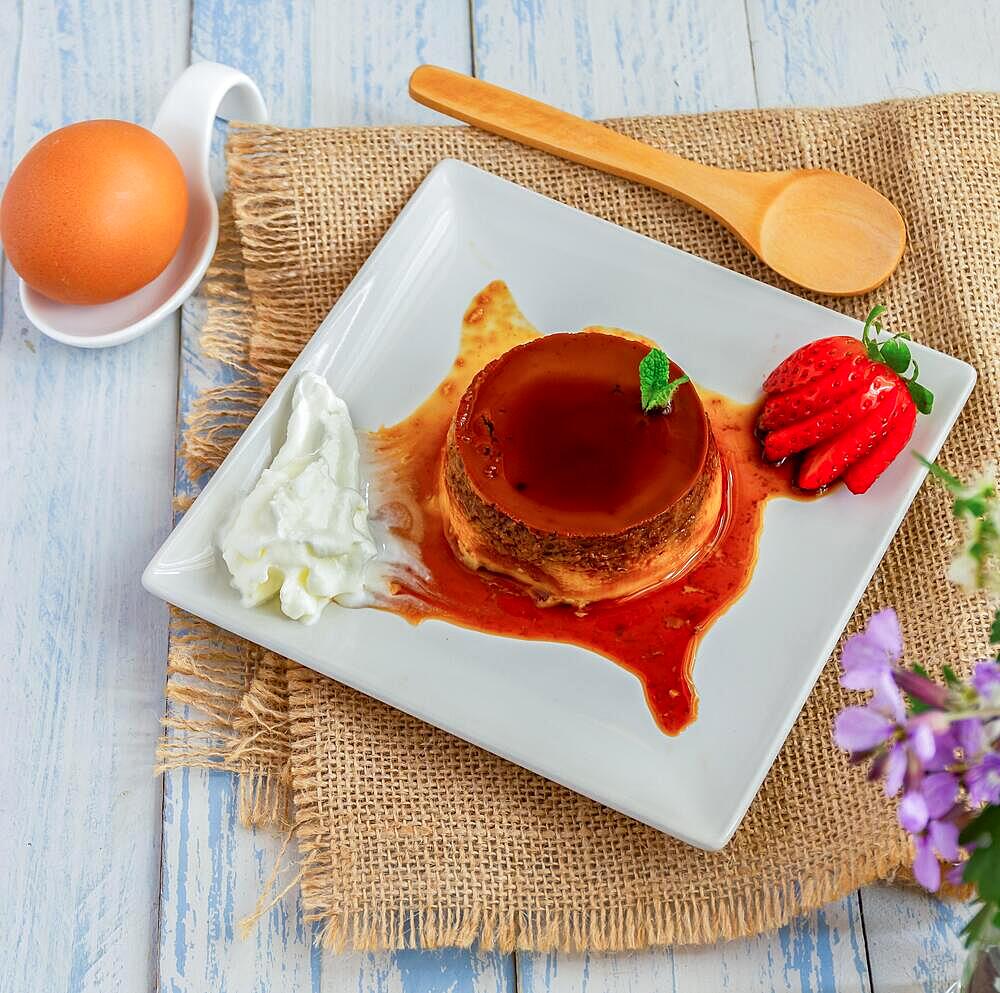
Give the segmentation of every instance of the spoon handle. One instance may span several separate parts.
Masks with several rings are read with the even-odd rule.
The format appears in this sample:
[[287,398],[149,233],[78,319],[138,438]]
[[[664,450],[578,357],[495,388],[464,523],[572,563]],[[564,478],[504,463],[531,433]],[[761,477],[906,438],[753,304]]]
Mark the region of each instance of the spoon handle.
[[771,193],[769,180],[773,174],[753,174],[707,166],[655,148],[601,126],[522,95],[451,70],[425,64],[414,71],[408,84],[411,97],[428,107],[488,131],[569,160],[646,185],[676,197],[710,214],[745,241],[756,233],[765,202]]

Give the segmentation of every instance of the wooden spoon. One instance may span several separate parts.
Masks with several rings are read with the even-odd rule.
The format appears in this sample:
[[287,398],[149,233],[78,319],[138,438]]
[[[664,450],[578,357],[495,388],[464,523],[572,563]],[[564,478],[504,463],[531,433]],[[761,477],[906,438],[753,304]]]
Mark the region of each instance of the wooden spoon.
[[905,225],[897,208],[878,192],[858,179],[822,168],[772,172],[746,172],[703,165],[657,149],[598,125],[521,95],[447,69],[426,64],[414,70],[408,90],[415,100],[440,112],[527,145],[660,190],[701,209],[732,231],[741,242],[776,272],[807,289],[838,297],[864,294],[883,283],[898,265],[905,246]]

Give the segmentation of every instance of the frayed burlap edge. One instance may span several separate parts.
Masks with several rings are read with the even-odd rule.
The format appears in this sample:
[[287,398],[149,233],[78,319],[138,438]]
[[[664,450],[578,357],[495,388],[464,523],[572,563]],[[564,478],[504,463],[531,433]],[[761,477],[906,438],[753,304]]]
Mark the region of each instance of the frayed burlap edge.
[[518,910],[500,913],[482,906],[346,913],[331,899],[329,855],[318,791],[313,788],[320,772],[313,743],[319,730],[311,673],[293,664],[287,669],[295,772],[293,782],[295,817],[294,833],[299,847],[299,876],[306,921],[323,922],[318,942],[330,952],[477,946],[502,952],[524,951],[619,952],[671,945],[700,945],[752,936],[776,928],[870,883],[894,879],[909,851],[885,852],[873,860],[872,852],[857,852],[849,863],[834,870],[824,865],[804,880],[728,893],[713,906],[668,899],[603,910],[562,912]]
[[[287,660],[172,607],[167,670],[167,713],[163,722],[166,731],[158,750],[158,772],[185,767],[218,768],[237,774],[239,783],[238,809],[241,822],[248,826],[290,827],[290,758],[288,738]],[[201,292],[209,304],[200,343],[204,356],[223,364],[229,374],[225,383],[207,388],[195,399],[185,424],[180,453],[189,479],[195,484],[220,465],[265,398],[248,360],[252,306],[243,275],[243,264],[228,197],[220,208],[220,240]]]

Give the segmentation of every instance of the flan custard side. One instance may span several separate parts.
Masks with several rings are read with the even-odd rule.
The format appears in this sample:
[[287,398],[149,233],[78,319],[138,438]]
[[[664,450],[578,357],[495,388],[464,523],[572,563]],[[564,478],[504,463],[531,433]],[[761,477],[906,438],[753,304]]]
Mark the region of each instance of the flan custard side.
[[[592,331],[547,335],[509,350],[482,369],[464,394],[449,429],[443,457],[439,492],[449,543],[465,564],[514,577],[531,587],[540,600],[578,605],[628,596],[685,574],[711,547],[723,527],[728,480],[705,410],[694,386],[687,382],[676,391],[669,413],[642,413],[637,367],[649,346],[634,339]],[[675,365],[671,377],[683,374]]]

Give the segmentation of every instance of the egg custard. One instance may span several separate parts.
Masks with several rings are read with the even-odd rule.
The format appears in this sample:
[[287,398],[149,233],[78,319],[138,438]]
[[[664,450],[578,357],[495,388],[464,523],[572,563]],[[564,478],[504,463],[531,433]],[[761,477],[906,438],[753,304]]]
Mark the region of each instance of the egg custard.
[[455,551],[467,565],[512,576],[530,587],[540,599],[577,605],[629,595],[683,575],[710,549],[723,524],[724,472],[712,429],[694,384],[685,381],[673,395],[668,411],[643,412],[638,368],[650,345],[600,330],[546,335],[507,351],[480,371],[464,394],[449,429],[443,460],[440,497],[447,533]]

